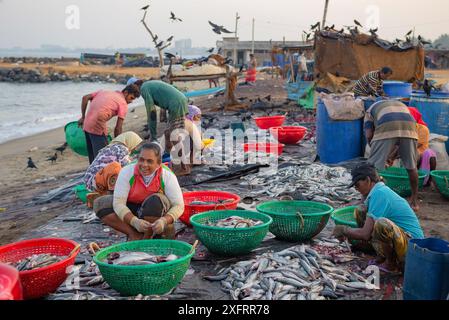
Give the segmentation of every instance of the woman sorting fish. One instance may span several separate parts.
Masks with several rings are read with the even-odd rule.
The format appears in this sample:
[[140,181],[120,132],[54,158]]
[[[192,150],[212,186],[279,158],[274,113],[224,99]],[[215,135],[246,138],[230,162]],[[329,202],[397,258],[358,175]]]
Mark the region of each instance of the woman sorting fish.
[[356,210],[355,216],[359,228],[351,228],[347,226],[339,225],[334,228],[334,236],[340,239],[347,238],[351,240],[358,240],[369,241],[377,254],[377,259],[369,264],[377,265],[379,269],[387,273],[392,272],[402,272],[409,241],[411,239],[422,239],[424,236],[419,220],[407,201],[402,198],[382,182],[375,168],[369,164],[363,164],[352,170],[352,183],[350,187],[354,186],[357,191],[361,193],[365,200],[366,209]]
[[95,193],[93,193],[88,195],[88,199],[112,193],[114,191],[115,185],[118,175],[122,168],[131,162],[130,155],[143,141],[140,136],[133,132],[126,132],[117,137],[106,147],[100,150],[99,153],[91,165],[89,166],[83,179],[87,189]]
[[114,194],[97,198],[94,203],[94,211],[103,223],[127,235],[129,241],[156,238],[175,239],[175,233],[174,222],[184,213],[184,204],[183,195],[177,179],[173,172],[162,164],[161,146],[156,143],[146,143],[141,148],[137,163],[129,165],[121,170],[115,186]]

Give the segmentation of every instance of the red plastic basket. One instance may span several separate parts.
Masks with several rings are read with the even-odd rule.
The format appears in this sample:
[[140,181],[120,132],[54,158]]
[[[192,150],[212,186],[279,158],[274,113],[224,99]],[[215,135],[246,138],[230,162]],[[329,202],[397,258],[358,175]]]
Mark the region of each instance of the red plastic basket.
[[244,145],[244,152],[255,151],[255,152],[259,152],[270,153],[278,155],[282,154],[283,150],[285,146],[284,144],[270,143],[247,143],[245,144]]
[[[19,272],[20,279],[23,289],[23,297],[26,299],[35,299],[43,297],[55,291],[66,279],[68,275],[68,267],[73,266],[76,257],[80,249],[78,248],[71,256],[57,263],[41,268],[33,270]],[[0,247],[0,263],[17,262],[34,254],[45,254],[45,253],[64,256],[69,255],[72,250],[77,246],[76,242],[70,240],[54,238],[39,239],[27,240]]]
[[293,145],[296,144],[303,139],[307,132],[307,128],[299,126],[287,126],[283,127],[276,127],[270,128],[270,132],[280,143],[285,144]]
[[[229,210],[235,210],[237,207],[241,199],[238,195],[231,193],[219,191],[194,191],[192,192],[187,192],[183,193],[185,208],[183,215],[180,218],[181,221],[188,226],[191,227],[190,221],[190,217],[198,213],[206,212],[210,211]],[[222,204],[212,205],[191,205],[190,203],[194,201],[203,201],[205,202],[212,201],[216,202],[224,200],[226,202]]]
[[286,118],[286,116],[270,116],[268,117],[260,117],[254,118],[255,121],[257,126],[261,129],[265,130],[269,129],[273,127],[278,127],[282,126]]
[[20,281],[19,274],[18,270],[8,265],[4,264],[0,264],[0,300],[22,300],[23,298],[22,287]]

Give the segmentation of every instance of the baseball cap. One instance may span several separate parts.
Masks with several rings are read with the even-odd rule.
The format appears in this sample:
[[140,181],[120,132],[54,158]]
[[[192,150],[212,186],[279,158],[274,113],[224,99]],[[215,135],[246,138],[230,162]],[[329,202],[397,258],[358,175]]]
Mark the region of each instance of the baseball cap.
[[358,166],[354,168],[351,172],[352,177],[352,181],[348,188],[350,188],[354,187],[357,182],[361,180],[363,180],[369,177],[373,180],[378,180],[378,174],[375,167],[372,165],[368,163],[363,163]]

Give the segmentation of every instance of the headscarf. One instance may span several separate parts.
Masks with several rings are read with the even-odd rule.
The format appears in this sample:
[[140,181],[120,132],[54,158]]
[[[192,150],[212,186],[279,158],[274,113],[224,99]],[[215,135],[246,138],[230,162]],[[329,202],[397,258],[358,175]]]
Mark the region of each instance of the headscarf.
[[128,149],[130,151],[134,150],[139,144],[143,141],[141,137],[135,133],[130,131],[131,132],[127,132],[123,133],[111,141],[111,144],[118,143],[125,145]]
[[412,116],[413,116],[417,123],[427,127],[427,124],[423,121],[422,116],[422,115],[418,110],[418,109],[413,107],[409,107],[409,110]]
[[197,115],[201,115],[202,113],[199,107],[192,105],[190,105],[188,106],[189,112],[186,116],[186,118],[192,121],[193,121],[193,118]]

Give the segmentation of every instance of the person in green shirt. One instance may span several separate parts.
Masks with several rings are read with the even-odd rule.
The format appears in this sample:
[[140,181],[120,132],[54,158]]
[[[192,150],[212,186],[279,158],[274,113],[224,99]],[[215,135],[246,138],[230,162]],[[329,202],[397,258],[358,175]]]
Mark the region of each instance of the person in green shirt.
[[150,133],[150,139],[153,141],[157,139],[157,121],[156,106],[168,111],[169,115],[169,133],[176,129],[184,129],[184,119],[188,111],[188,100],[183,93],[170,84],[157,80],[151,80],[143,83],[141,87],[141,95],[145,102],[148,120],[148,125]]

